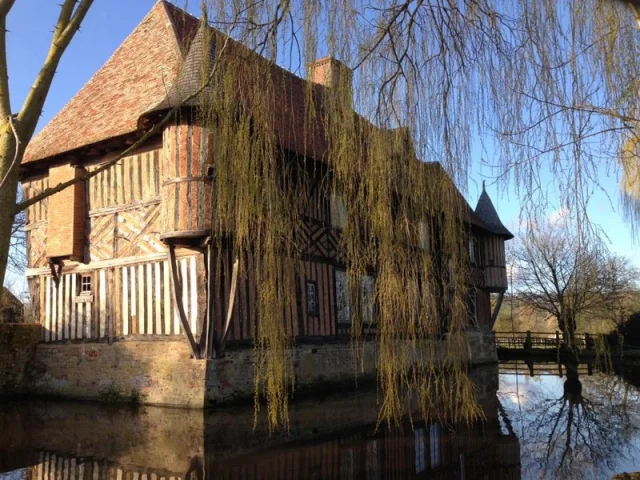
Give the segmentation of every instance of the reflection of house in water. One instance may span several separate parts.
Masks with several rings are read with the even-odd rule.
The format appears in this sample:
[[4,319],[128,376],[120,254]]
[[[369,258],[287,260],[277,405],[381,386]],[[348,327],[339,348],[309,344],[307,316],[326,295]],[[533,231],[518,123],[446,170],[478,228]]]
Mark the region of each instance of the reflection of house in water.
[[[405,423],[402,429],[375,429],[377,410],[375,393],[351,395],[292,405],[290,433],[269,433],[259,428],[253,431],[253,410],[236,409],[214,413],[191,410],[148,408],[139,411],[106,409],[95,405],[39,404],[4,409],[0,417],[0,427],[8,427],[14,439],[9,449],[8,438],[0,439],[0,451],[22,452],[22,461],[0,466],[0,471],[30,466],[30,480],[188,480],[237,479],[306,479],[467,478],[520,479],[520,450],[518,441],[500,407],[493,381],[486,381],[493,386],[481,393],[480,402],[486,417],[485,422],[468,427],[459,426],[454,430],[437,422]],[[487,370],[495,378],[495,366]]]

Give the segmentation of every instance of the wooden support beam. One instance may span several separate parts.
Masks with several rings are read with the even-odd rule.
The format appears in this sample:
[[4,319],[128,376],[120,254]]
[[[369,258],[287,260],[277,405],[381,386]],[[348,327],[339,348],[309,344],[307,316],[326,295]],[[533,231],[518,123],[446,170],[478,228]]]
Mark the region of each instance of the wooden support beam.
[[238,282],[239,257],[236,257],[233,268],[230,293],[225,324],[216,349],[217,357],[223,357],[227,337],[232,317]]
[[499,294],[498,299],[495,307],[491,317],[491,326],[495,325],[495,322],[500,311],[504,296],[504,292],[500,293]]
[[185,313],[184,306],[182,302],[181,287],[181,283],[178,275],[175,251],[175,245],[169,242],[168,246],[169,264],[172,287],[172,293],[174,304],[178,311],[180,321],[184,332],[186,336],[194,358],[201,358],[199,349],[194,339],[189,322]]
[[202,326],[199,345],[202,358],[215,358],[215,350],[217,343],[215,327],[215,318],[214,301],[215,297],[214,284],[215,271],[214,271],[213,248],[209,241],[203,248],[206,282],[206,304],[205,317]]

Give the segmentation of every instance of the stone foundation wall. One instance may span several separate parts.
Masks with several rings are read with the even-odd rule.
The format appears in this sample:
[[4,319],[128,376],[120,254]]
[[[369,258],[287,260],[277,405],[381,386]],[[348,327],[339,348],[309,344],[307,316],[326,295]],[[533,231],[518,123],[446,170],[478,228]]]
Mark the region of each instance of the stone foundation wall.
[[31,393],[69,398],[88,399],[97,399],[109,402],[130,401],[168,406],[203,407],[206,361],[190,359],[190,351],[186,341],[181,338],[176,340],[138,341],[121,341],[110,345],[106,343],[52,344],[41,343],[36,348],[29,389]]
[[[122,341],[111,345],[104,343],[64,344],[38,344],[32,361],[27,369],[28,391],[35,394],[107,401],[136,401],[149,404],[200,408],[206,406],[234,403],[252,399],[254,391],[253,376],[253,350],[249,348],[229,350],[225,358],[207,361],[189,359],[189,349],[184,338],[175,339]],[[364,344],[364,369],[360,370],[349,343],[313,345],[299,345],[290,352],[295,370],[295,386],[298,393],[322,390],[355,389],[357,385],[375,380],[376,343]],[[475,365],[498,362],[492,334],[470,332],[470,357]],[[425,342],[423,349],[443,347]]]
[[41,326],[34,324],[0,324],[0,396],[14,394],[19,394],[23,392],[27,369],[33,357],[36,346],[41,338]]

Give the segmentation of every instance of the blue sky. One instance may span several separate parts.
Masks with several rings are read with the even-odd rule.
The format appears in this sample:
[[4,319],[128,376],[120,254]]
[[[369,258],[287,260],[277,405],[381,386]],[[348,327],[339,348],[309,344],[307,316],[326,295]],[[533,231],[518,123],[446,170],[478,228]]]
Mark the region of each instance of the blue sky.
[[[102,65],[155,4],[155,0],[96,0],[87,17],[82,28],[63,57],[42,114],[39,129],[54,116]],[[18,0],[9,16],[7,40],[12,107],[14,111],[18,110],[45,57],[59,10],[59,2],[48,0]],[[640,259],[631,240],[631,234],[618,211],[618,178],[605,176],[604,171],[601,180],[613,203],[602,193],[596,194],[592,200],[590,215],[593,220],[601,225],[611,240],[610,249],[631,258],[640,266]],[[493,171],[480,163],[481,154],[478,148],[469,184],[467,198],[474,207],[482,187],[482,179],[487,178],[487,188],[505,224],[515,232],[518,228],[519,202],[512,189],[503,192],[492,182]],[[190,11],[197,14],[199,2],[191,1],[188,5]],[[490,163],[494,161],[490,152],[484,152],[484,160]],[[549,183],[554,181],[549,175]],[[178,5],[185,6],[181,0]]]

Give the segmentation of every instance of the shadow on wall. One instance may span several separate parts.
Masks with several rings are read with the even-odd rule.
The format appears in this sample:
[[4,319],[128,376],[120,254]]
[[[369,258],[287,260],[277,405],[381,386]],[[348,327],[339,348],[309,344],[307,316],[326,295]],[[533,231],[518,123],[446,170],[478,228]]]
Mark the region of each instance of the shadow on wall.
[[28,393],[69,398],[98,400],[109,403],[129,403],[202,408],[204,400],[206,361],[190,359],[189,347],[182,337],[140,339],[133,337],[110,344],[106,342],[82,343],[78,341],[67,341],[37,344],[35,357],[30,367],[27,387]]

